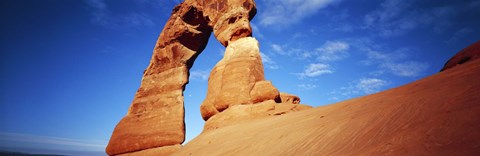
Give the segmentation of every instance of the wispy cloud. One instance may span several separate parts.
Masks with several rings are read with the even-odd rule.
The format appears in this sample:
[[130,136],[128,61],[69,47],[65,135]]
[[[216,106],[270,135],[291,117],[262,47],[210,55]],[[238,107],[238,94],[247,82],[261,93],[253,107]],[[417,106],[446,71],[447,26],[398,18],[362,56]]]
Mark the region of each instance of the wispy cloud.
[[148,27],[152,27],[156,25],[153,17],[146,13],[142,12],[130,12],[126,14],[116,15],[112,13],[107,4],[104,0],[86,0],[87,5],[90,7],[91,15],[91,22],[108,28],[117,29],[127,28]]
[[366,54],[367,59],[360,61],[360,63],[366,66],[375,66],[378,68],[369,74],[376,76],[381,75],[385,73],[390,73],[397,76],[406,77],[415,77],[420,75],[429,68],[428,63],[414,60],[414,58],[409,54],[415,53],[415,50],[410,48],[401,48],[394,50],[389,50],[392,48],[385,47],[377,44],[368,39],[360,40],[354,44],[355,48],[361,52]]
[[282,45],[276,44],[272,44],[270,45],[272,50],[272,51],[281,55],[285,55],[287,54],[282,47]]
[[317,88],[317,85],[313,84],[300,84],[296,86],[301,90],[309,90]]
[[260,53],[262,60],[263,63],[267,68],[272,69],[278,69],[279,67],[277,63],[267,55],[264,53]]
[[380,89],[388,84],[387,81],[381,79],[373,78],[364,78],[360,79],[356,86],[356,88],[360,90],[364,93],[366,94],[370,94],[378,92]]
[[190,74],[190,78],[193,80],[201,80],[203,81],[208,80],[209,75],[209,71],[205,70],[194,70],[196,71],[191,71]]
[[311,63],[313,64],[309,64],[302,73],[296,73],[300,78],[311,77],[315,77],[326,74],[330,74],[334,72],[333,69],[331,69],[330,65],[326,64],[318,63]]
[[428,66],[426,63],[423,63],[415,61],[409,61],[407,62],[386,62],[381,64],[380,67],[384,68],[388,70],[394,74],[394,75],[406,77],[413,77],[418,76],[429,67]]
[[326,62],[337,61],[345,58],[349,55],[348,51],[350,48],[350,44],[344,41],[328,40],[319,46],[313,49],[306,49],[297,47],[290,45],[270,44],[270,48],[276,54],[288,56],[298,56],[295,58],[302,59],[308,59],[313,58],[320,62]]
[[264,38],[264,36],[261,31],[255,23],[251,22],[250,24],[252,28],[253,34],[253,36],[255,36],[259,38]]
[[480,0],[473,0],[475,1],[471,1],[468,5],[467,3],[467,8],[472,9],[477,9],[478,12],[478,7],[480,7]]
[[417,4],[416,5],[417,1],[409,0],[386,0],[381,3],[379,8],[369,13],[364,16],[364,29],[369,29],[378,33],[380,36],[385,37],[399,36],[407,33],[418,28],[430,26],[437,32],[443,30],[451,25],[451,19],[455,13],[455,9],[451,6],[447,6],[433,7],[420,9],[416,8]]
[[452,43],[457,41],[461,39],[471,33],[474,32],[473,29],[467,27],[463,27],[465,28],[462,28],[458,30],[454,33],[453,33],[451,38],[445,41],[447,43]]
[[103,151],[106,146],[107,142],[108,141],[90,140],[83,140],[66,138],[46,136],[32,135],[28,134],[14,133],[0,132],[0,138],[1,142],[5,142],[28,143],[34,143],[46,145],[52,145],[52,147],[59,146],[67,146],[73,148],[71,149],[84,150],[99,151]]
[[420,62],[412,60],[408,60],[408,55],[406,51],[409,51],[409,49],[401,49],[391,53],[386,53],[369,49],[367,55],[368,59],[363,61],[362,60],[363,64],[368,65],[378,65],[379,69],[385,70],[393,74],[398,76],[409,77],[413,77],[418,76],[428,68],[428,64],[424,62]]
[[341,87],[329,93],[331,97],[330,96],[330,100],[338,101],[339,100],[343,100],[349,98],[360,96],[377,93],[378,92],[384,89],[390,84],[388,81],[382,79],[376,78],[362,78],[351,82],[346,86]]
[[[342,41],[326,41],[325,43],[316,48],[312,50],[302,49],[303,48],[290,47],[287,45],[271,44],[271,50],[276,54],[287,56],[295,56],[296,59],[305,59],[309,61],[314,62],[307,65],[303,71],[298,73],[293,73],[301,79],[306,78],[311,78],[326,74],[330,74],[334,72],[334,71],[330,64],[334,61],[339,61],[349,56],[348,50],[350,49],[350,45],[346,42]],[[289,47],[288,49],[284,47]]]
[[266,26],[286,27],[299,22],[305,18],[310,16],[315,13],[333,3],[340,0],[301,0],[303,1],[297,0],[277,0],[273,1],[269,0],[264,0],[265,11],[261,12],[259,16],[261,25]]
[[320,47],[315,50],[318,54],[318,60],[321,61],[334,61],[342,59],[348,56],[347,50],[350,48],[349,44],[345,43],[347,42],[337,41],[327,41]]

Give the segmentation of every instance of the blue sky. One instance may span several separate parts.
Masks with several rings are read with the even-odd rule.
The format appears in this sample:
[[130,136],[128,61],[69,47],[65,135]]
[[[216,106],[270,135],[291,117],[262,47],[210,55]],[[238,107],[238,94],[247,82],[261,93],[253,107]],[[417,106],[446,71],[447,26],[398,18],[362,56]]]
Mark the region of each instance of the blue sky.
[[[0,4],[0,50],[1,54],[0,99],[0,148],[32,152],[41,152],[82,155],[89,151],[101,155],[115,126],[126,113],[136,91],[140,84],[143,70],[147,67],[156,40],[174,5],[180,2],[175,0],[92,0],[82,1],[46,0],[2,0]],[[259,40],[266,76],[281,91],[299,95],[305,105],[320,106],[400,86],[438,72],[446,61],[457,52],[480,39],[480,0],[451,1],[445,0],[257,0],[258,13],[252,22],[254,36]],[[204,124],[199,112],[199,106],[205,97],[209,71],[221,58],[225,49],[211,36],[208,46],[198,58],[191,70],[190,82],[185,91],[187,141],[199,134]]]

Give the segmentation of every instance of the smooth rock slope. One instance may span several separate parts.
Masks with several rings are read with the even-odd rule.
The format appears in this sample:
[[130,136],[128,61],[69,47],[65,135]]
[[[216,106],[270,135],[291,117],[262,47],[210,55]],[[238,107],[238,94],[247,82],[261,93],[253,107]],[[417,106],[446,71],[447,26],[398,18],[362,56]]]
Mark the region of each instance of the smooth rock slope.
[[173,155],[315,155],[480,155],[480,80],[480,59],[475,59],[464,63],[456,67],[406,85],[371,95],[345,101],[330,105],[279,116],[269,116],[223,127],[213,130],[205,131]]

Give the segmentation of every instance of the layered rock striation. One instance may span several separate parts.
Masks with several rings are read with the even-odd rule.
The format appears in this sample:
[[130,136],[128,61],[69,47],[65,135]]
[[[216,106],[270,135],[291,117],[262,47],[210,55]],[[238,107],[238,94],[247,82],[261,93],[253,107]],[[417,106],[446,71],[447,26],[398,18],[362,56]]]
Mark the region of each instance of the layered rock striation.
[[204,120],[207,120],[214,115],[234,105],[241,105],[257,103],[267,100],[273,100],[280,101],[279,95],[279,91],[274,87],[270,81],[265,81],[264,73],[257,40],[251,37],[247,37],[238,40],[230,44],[226,49],[224,56],[224,58],[217,63],[211,72],[208,83],[207,97],[201,106],[201,113]]

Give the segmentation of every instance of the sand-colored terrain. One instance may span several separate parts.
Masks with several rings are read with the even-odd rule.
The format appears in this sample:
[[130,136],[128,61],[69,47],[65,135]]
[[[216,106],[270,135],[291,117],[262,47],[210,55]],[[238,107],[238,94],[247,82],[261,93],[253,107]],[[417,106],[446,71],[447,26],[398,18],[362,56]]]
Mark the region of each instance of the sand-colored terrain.
[[431,76],[403,86],[374,94],[312,109],[276,116],[272,116],[206,131],[188,143],[173,155],[480,155],[480,59],[476,59]]

